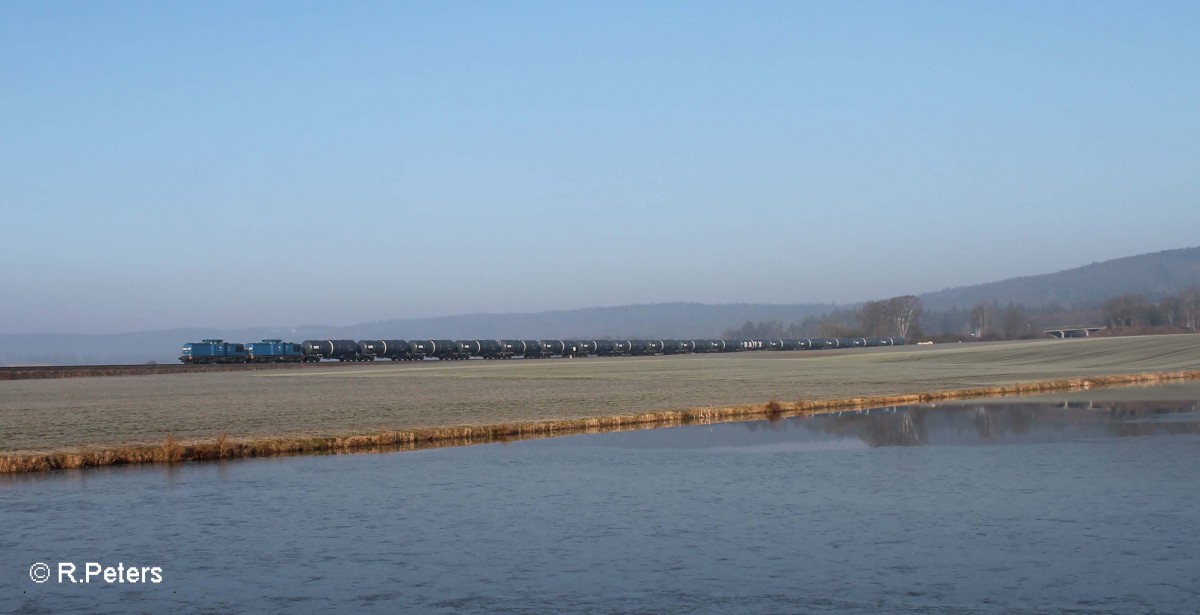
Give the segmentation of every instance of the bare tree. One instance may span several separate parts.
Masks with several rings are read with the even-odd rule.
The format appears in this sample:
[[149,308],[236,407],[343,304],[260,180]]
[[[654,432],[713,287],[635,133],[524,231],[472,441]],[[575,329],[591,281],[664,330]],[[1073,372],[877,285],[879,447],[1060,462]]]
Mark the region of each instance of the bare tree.
[[892,329],[898,336],[908,338],[911,333],[915,333],[915,325],[922,312],[922,301],[914,295],[906,295],[892,298],[887,300],[888,314]]
[[1157,314],[1161,323],[1169,327],[1176,327],[1182,322],[1183,302],[1182,294],[1179,295],[1173,295],[1164,297],[1159,303],[1157,309]]
[[1106,320],[1111,328],[1128,327],[1133,327],[1141,324],[1144,316],[1147,303],[1144,296],[1135,293],[1114,297],[1105,302],[1103,312]]
[[971,313],[972,333],[975,338],[982,338],[986,333],[993,320],[994,308],[992,304],[985,302],[979,302],[973,309]]
[[723,338],[753,339],[776,338],[782,337],[785,329],[782,323],[778,321],[767,321],[757,322],[747,321],[739,328],[727,329],[722,334]]
[[888,335],[890,323],[888,301],[868,301],[857,311],[856,315],[864,335],[874,337]]
[[1003,313],[1002,320],[1003,334],[1006,339],[1018,339],[1024,334],[1028,320],[1023,306],[1019,304],[1010,304],[1005,309]]
[[1181,325],[1191,331],[1196,331],[1200,317],[1200,287],[1196,286],[1192,286],[1180,295],[1180,309]]
[[837,310],[826,315],[822,318],[818,330],[819,334],[824,337],[856,337],[864,334],[856,328],[857,312],[846,310]]

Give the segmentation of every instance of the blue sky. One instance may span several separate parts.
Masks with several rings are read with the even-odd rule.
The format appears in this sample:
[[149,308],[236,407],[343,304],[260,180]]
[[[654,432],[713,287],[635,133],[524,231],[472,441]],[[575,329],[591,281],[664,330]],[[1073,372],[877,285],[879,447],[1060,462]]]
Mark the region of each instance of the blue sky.
[[0,270],[0,332],[111,332],[176,327],[329,324],[482,311],[527,311],[650,302],[849,302],[1047,272],[1121,256],[1200,244],[1200,4],[1183,2],[826,3],[311,3],[15,2],[0,3],[0,222],[5,238]]

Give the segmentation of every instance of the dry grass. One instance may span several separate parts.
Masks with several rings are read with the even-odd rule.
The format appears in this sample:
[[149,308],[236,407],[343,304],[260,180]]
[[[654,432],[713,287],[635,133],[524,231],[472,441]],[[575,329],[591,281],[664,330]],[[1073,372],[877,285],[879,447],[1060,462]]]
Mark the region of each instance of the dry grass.
[[763,405],[763,414],[770,422],[774,423],[782,420],[785,410],[784,405],[777,399],[772,399]]
[[167,433],[162,444],[155,446],[125,446],[62,452],[0,455],[0,473],[28,472],[122,464],[177,462],[287,455],[405,450],[474,444],[570,434],[592,433],[691,424],[703,424],[758,418],[774,419],[801,414],[997,396],[1039,394],[1109,387],[1146,385],[1200,379],[1200,370],[1150,374],[1131,374],[1062,379],[999,386],[894,395],[857,397],[822,400],[802,400],[786,403],[774,399],[766,403],[573,419],[384,431],[357,435],[301,438],[269,438],[232,442],[224,432],[211,441],[184,443]]

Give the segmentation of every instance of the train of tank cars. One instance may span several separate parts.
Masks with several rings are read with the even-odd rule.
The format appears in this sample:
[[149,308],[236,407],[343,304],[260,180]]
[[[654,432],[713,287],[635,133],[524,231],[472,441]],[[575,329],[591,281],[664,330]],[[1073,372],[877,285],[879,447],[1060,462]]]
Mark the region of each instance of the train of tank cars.
[[231,343],[217,338],[183,344],[180,360],[185,364],[316,362],[327,360],[362,362],[377,360],[408,361],[432,358],[443,360],[534,358],[601,356],[636,356],[776,350],[812,350],[901,345],[906,343],[902,337],[844,337],[838,338],[766,339],[620,340],[309,340],[299,343],[270,339],[252,343]]

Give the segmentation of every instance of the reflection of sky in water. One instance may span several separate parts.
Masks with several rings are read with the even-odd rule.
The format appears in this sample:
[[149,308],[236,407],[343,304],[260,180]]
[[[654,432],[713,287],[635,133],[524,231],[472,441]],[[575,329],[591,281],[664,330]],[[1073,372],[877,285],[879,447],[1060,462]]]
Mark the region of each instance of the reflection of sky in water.
[[[0,612],[61,612],[468,613],[897,613],[1187,613],[1200,601],[1200,492],[1193,488],[1200,455],[1196,405],[1140,403],[1100,408],[1015,405],[917,407],[537,440],[400,453],[297,457],[102,469],[0,477]],[[167,582],[161,587],[62,587],[30,583],[26,573],[31,562],[72,560],[163,565]]]
[[757,445],[749,445],[733,447],[725,446],[718,446],[710,449],[714,452],[751,453],[815,452],[822,452],[860,450],[869,448],[863,441],[855,439],[837,439],[835,440],[811,441],[799,441]]
[[1132,424],[1147,423],[1189,423],[1200,422],[1200,412],[1180,412],[1175,414],[1167,413],[1154,415],[1143,418],[1125,420],[1124,423]]
[[577,446],[635,448],[689,448],[809,451],[834,451],[883,446],[951,446],[1006,445],[1077,441],[1139,436],[1200,434],[1200,402],[1135,402],[1048,404],[1036,403],[972,405],[958,404],[899,407],[792,417],[773,421],[754,421],[559,438],[528,443],[534,446]]

